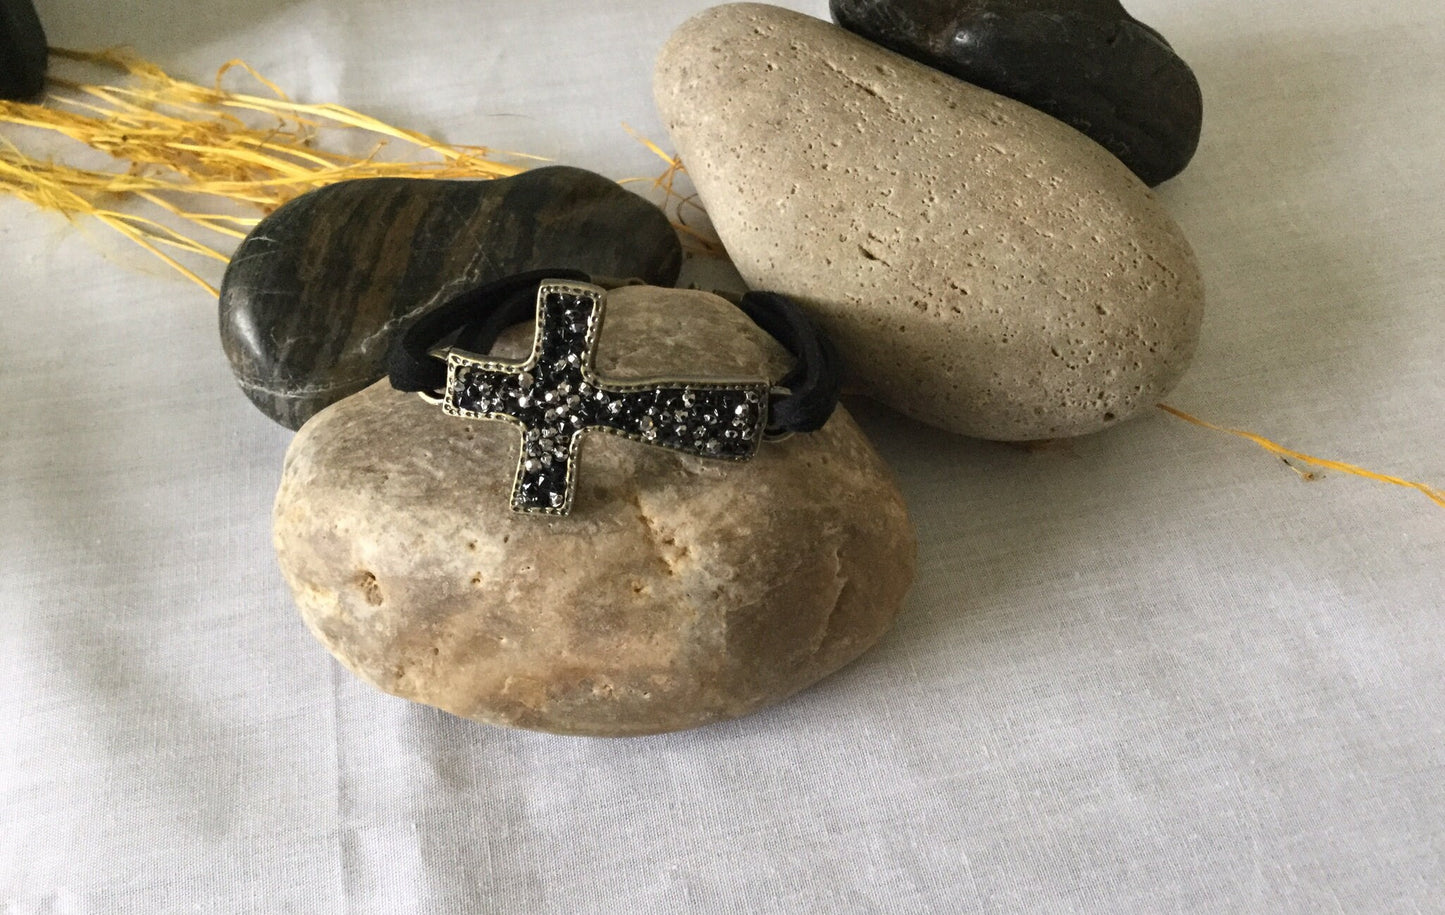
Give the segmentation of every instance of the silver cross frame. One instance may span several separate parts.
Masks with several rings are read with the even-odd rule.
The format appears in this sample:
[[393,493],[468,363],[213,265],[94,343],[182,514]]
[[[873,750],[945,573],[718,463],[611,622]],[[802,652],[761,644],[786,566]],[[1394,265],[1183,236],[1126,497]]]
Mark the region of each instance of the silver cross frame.
[[513,511],[562,515],[570,512],[575,494],[575,474],[580,443],[587,432],[597,431],[701,457],[743,461],[755,455],[767,424],[769,381],[651,379],[644,381],[610,382],[597,376],[594,366],[596,346],[603,324],[606,293],[600,286],[548,280],[538,287],[535,338],[529,359],[517,364],[454,349],[447,351],[447,383],[442,403],[445,413],[463,418],[505,420],[521,430],[521,448],[511,500]]

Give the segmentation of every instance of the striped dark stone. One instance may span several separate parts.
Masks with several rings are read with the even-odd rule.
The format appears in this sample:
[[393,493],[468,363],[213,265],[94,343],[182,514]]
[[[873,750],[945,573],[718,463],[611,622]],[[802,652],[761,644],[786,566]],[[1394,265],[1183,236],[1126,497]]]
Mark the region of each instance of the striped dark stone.
[[299,196],[262,221],[235,252],[220,291],[221,340],[241,388],[265,415],[294,430],[321,409],[383,378],[386,354],[395,330],[416,314],[462,290],[519,272],[550,267],[573,267],[597,276],[637,277],[652,285],[672,286],[681,267],[681,247],[675,232],[660,209],[601,175],[557,165],[491,181],[380,179],[345,182]]

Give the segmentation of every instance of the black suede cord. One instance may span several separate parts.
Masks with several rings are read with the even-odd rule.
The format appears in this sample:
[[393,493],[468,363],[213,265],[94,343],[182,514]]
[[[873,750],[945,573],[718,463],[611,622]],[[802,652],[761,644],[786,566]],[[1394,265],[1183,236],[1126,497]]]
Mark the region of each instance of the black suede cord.
[[842,373],[842,359],[832,342],[791,299],[773,292],[753,291],[743,296],[737,307],[760,327],[774,337],[796,360],[795,367],[775,385],[787,391],[783,396],[776,396],[770,401],[769,432],[811,432],[822,428],[834,411],[838,402]]
[[[428,355],[432,349],[449,341],[470,352],[486,353],[505,328],[535,315],[536,288],[547,279],[589,282],[591,277],[581,271],[553,269],[517,274],[461,293],[420,317],[394,339],[388,355],[388,372],[393,388],[407,392],[437,392],[447,384],[447,369],[445,363]],[[465,347],[460,341],[467,338]]]
[[[590,282],[589,275],[576,270],[548,269],[518,274],[459,294],[420,317],[395,338],[388,356],[389,379],[395,390],[438,393],[447,384],[447,365],[429,354],[433,349],[446,343],[471,353],[486,354],[506,327],[535,318],[537,287],[546,280]],[[772,292],[749,292],[737,303],[740,310],[781,344],[797,360],[793,369],[774,385],[778,390],[770,397],[768,434],[772,436],[820,430],[836,409],[842,377],[842,360],[833,344],[790,299]]]

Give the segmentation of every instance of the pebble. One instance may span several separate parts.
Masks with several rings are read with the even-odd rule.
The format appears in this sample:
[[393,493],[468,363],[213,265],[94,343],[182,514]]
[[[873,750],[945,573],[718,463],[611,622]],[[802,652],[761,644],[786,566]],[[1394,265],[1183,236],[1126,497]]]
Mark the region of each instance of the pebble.
[[458,291],[522,271],[551,267],[580,269],[597,276],[640,279],[658,285],[674,284],[681,266],[681,245],[662,210],[599,174],[555,165],[496,180],[373,179],[344,182],[305,194],[284,205],[258,224],[234,254],[220,290],[220,329],[223,346],[240,387],[264,414],[294,430],[324,407],[370,385],[384,375],[386,353],[395,330],[408,319]]
[[1051,439],[1099,431],[1149,407],[1175,386],[1193,355],[1203,310],[1203,284],[1189,243],[1153,193],[1106,150],[1052,117],[895,54],[825,21],[762,4],[730,4],[705,11],[684,24],[660,53],[653,88],[666,125],[729,254],[749,285],[792,295],[833,335],[860,391],[924,422],[965,435],[1004,440]]
[[981,87],[1030,105],[1075,127],[1116,155],[1147,184],[1154,186],[1182,172],[1196,151],[1202,126],[1202,95],[1194,73],[1158,32],[1131,17],[1117,0],[830,0],[834,21],[877,43]]
[[31,0],[0,0],[0,99],[27,100],[39,95],[43,91],[48,57],[47,39],[40,20]]
[[[284,575],[309,628],[347,668],[387,692],[487,723],[569,734],[623,736],[676,730],[741,716],[796,693],[853,660],[878,641],[898,614],[915,569],[915,535],[889,470],[842,407],[821,431],[767,444],[747,463],[707,460],[599,433],[584,438],[576,471],[579,490],[571,515],[518,515],[508,509],[520,434],[506,422],[457,419],[382,382],[321,412],[298,433],[289,449],[274,512],[274,540]],[[782,350],[732,306],[709,293],[630,286],[610,293],[596,364],[603,377],[779,377],[789,362]],[[515,328],[495,352],[502,358],[521,358],[531,344],[529,328]]]

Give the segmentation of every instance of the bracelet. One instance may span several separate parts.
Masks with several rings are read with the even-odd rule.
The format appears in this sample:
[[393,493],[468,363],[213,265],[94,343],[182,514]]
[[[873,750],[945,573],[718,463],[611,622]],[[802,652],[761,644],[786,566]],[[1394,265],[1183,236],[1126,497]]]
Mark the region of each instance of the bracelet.
[[[394,389],[418,393],[454,417],[508,421],[521,429],[522,442],[511,502],[514,512],[564,515],[572,508],[579,443],[586,432],[597,431],[701,457],[740,461],[751,459],[762,442],[822,428],[837,405],[842,363],[830,340],[786,296],[750,291],[736,306],[778,341],[797,360],[792,370],[779,380],[654,379],[613,383],[597,375],[593,364],[608,292],[578,270],[542,270],[512,276],[459,294],[414,321],[396,337],[389,353],[389,378]],[[522,363],[485,356],[505,328],[531,317],[536,321],[532,354]]]

